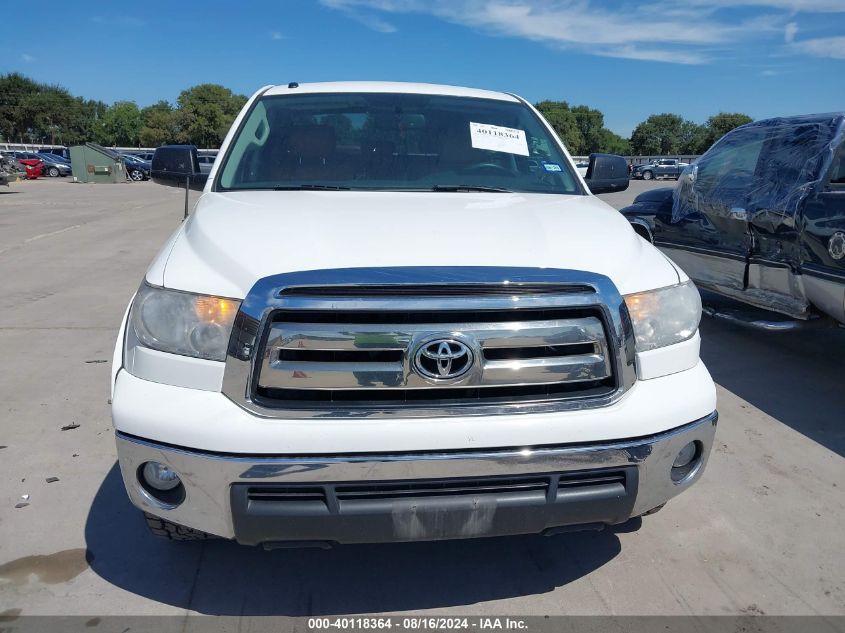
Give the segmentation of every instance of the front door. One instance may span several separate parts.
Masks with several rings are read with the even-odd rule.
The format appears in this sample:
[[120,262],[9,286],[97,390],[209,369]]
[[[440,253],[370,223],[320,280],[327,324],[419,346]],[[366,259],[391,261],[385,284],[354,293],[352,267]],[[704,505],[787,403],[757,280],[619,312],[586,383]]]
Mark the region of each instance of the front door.
[[[810,307],[801,278],[802,242],[800,238],[802,211],[826,205],[816,183],[828,157],[833,130],[828,121],[796,121],[773,126],[763,149],[764,160],[760,161],[752,197],[748,205],[750,228],[753,244],[749,264],[746,290],[749,301],[795,317],[804,318],[808,316]],[[811,210],[811,218],[819,212]]]
[[655,243],[680,265],[695,282],[703,287],[734,295],[745,290],[748,261],[752,250],[752,238],[749,226],[749,206],[754,195],[755,176],[767,132],[765,128],[752,127],[735,130],[724,137],[696,162],[694,168],[683,177],[677,191],[671,219],[665,219],[655,237]]

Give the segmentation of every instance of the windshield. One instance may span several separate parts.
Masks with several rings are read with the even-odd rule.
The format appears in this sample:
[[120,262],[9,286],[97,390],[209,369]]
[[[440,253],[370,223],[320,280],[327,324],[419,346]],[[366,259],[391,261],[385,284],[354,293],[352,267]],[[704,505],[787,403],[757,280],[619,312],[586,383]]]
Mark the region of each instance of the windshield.
[[339,94],[307,94],[263,97],[256,102],[238,131],[223,163],[217,183],[217,190],[286,189],[421,190],[433,191],[480,190],[565,194],[584,193],[561,150],[537,116],[522,103],[485,99],[436,95],[372,93],[347,93]]

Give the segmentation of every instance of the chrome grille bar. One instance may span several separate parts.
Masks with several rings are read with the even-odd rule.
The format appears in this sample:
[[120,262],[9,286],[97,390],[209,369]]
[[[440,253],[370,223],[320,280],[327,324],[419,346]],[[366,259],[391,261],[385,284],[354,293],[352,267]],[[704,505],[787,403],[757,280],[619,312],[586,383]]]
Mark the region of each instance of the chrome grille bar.
[[378,350],[405,349],[413,336],[421,332],[442,331],[463,331],[470,328],[485,347],[525,347],[551,345],[564,345],[588,342],[597,343],[605,338],[601,321],[596,317],[503,323],[473,322],[438,324],[434,326],[423,322],[409,325],[368,323],[362,324],[312,323],[292,321],[287,316],[285,321],[271,324],[267,344],[269,348],[309,349],[318,350]]
[[587,354],[568,357],[523,359],[511,361],[486,361],[483,369],[485,385],[510,386],[550,383],[599,381],[611,377],[611,372],[605,354]]
[[[519,268],[418,268],[344,269],[289,273],[260,280],[245,298],[234,324],[222,390],[237,404],[259,415],[270,417],[317,418],[355,415],[405,417],[537,412],[605,406],[620,397],[635,381],[633,332],[623,299],[607,277],[579,271]],[[423,345],[443,337],[453,338],[473,357],[471,371],[443,380],[411,363]]]
[[[604,380],[612,375],[602,323],[597,317],[502,323],[417,323],[400,325],[359,323],[319,324],[293,322],[286,320],[297,316],[286,312],[284,321],[271,324],[258,380],[259,388],[300,389],[432,389],[432,382],[411,371],[411,355],[418,342],[437,333],[462,337],[475,343],[480,371],[470,373],[465,380],[452,383],[454,387],[524,385],[560,382]],[[313,362],[305,352],[302,361],[279,355],[282,350],[360,352],[356,361],[333,361]],[[520,358],[511,360],[486,360],[484,352],[489,349],[518,351]],[[368,358],[368,352],[390,350],[402,353],[393,363]]]

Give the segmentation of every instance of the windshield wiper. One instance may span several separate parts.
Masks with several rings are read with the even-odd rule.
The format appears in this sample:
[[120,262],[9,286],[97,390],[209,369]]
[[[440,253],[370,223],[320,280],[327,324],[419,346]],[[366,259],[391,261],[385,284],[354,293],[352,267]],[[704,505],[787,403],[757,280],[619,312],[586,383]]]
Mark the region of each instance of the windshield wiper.
[[508,193],[512,192],[511,190],[504,188],[475,185],[466,185],[462,184],[454,185],[441,185],[433,185],[432,190],[439,192],[457,192],[461,191],[472,192],[485,192]]
[[283,185],[273,187],[273,190],[278,191],[311,190],[351,190],[350,187],[339,186],[318,184],[313,184],[305,183],[307,184]]

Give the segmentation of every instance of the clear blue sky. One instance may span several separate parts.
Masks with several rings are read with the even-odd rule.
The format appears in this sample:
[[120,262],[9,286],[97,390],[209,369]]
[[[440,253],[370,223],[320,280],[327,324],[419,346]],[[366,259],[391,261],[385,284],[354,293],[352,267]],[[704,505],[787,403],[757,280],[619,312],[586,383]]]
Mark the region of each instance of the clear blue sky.
[[845,0],[492,0],[281,0],[182,2],[146,0],[139,2],[68,2],[39,4],[36,11],[26,2],[3,3],[4,35],[0,42],[0,72],[18,71],[40,81],[60,84],[76,94],[106,101],[133,100],[143,107],[160,99],[174,100],[182,89],[202,82],[220,83],[246,95],[264,84],[348,79],[401,80],[456,84],[515,92],[532,101],[553,99],[600,108],[608,127],[625,136],[650,113],[673,112],[698,122],[719,111],[743,111],[755,118],[845,109]]

